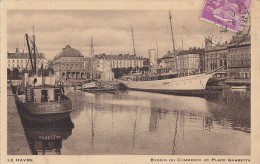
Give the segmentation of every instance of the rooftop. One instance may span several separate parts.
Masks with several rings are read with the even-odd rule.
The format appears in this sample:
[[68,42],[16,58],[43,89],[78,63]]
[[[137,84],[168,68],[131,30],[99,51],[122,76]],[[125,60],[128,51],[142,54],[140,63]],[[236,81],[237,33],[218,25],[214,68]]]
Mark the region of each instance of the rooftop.
[[55,58],[60,57],[83,57],[83,56],[80,51],[77,50],[73,48],[69,45],[66,45],[65,48],[63,48],[61,52],[56,55]]
[[191,54],[200,54],[204,53],[204,49],[200,48],[193,47],[195,48],[191,48],[187,50],[175,50],[175,52],[173,53],[169,51],[168,52],[167,54],[162,57],[162,59],[169,58],[173,58],[175,53],[176,56]]
[[99,54],[100,55],[95,55],[94,58],[99,59],[114,60],[139,60],[137,59],[141,60],[144,58],[140,57],[137,57],[139,56],[126,54],[113,55]]
[[[18,48],[16,48],[16,52],[13,53],[7,52],[7,58],[10,59],[29,59],[29,53],[21,53]],[[37,58],[41,59],[45,59],[45,55],[42,53],[37,53]]]

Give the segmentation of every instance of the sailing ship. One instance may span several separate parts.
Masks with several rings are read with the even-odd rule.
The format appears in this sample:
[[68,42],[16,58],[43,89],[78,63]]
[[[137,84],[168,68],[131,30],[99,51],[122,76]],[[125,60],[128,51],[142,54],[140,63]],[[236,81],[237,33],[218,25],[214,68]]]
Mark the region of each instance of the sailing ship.
[[48,122],[57,121],[67,118],[72,110],[72,105],[71,101],[65,94],[63,84],[61,80],[57,80],[54,76],[44,76],[43,65],[41,65],[42,69],[40,77],[39,74],[36,62],[37,58],[36,55],[35,35],[32,40],[27,33],[26,36],[26,40],[28,48],[29,54],[29,63],[31,64],[32,72],[32,76],[29,78],[28,73],[24,73],[24,76],[22,81],[22,85],[18,87],[16,92],[15,99],[16,105],[21,117],[25,118],[32,121],[44,122]]
[[[172,17],[170,12],[169,11],[169,16],[172,38],[173,50],[175,61],[175,72],[170,72],[166,74],[155,74],[150,72],[149,74],[136,73],[130,76],[125,76],[121,79],[118,80],[119,82],[124,84],[128,88],[132,90],[147,91],[163,93],[177,94],[181,95],[200,96],[204,96],[204,93],[208,80],[216,73],[214,72],[220,69],[215,70],[212,72],[192,75],[184,76],[180,77],[178,73],[177,62],[176,58],[174,40],[172,26],[172,20],[171,22]],[[132,37],[133,41],[134,53],[135,55],[135,51],[133,29],[132,32]]]
[[117,88],[111,85],[103,85],[100,79],[95,79],[94,81],[93,74],[93,62],[94,48],[92,36],[91,37],[90,54],[91,66],[90,64],[91,69],[90,71],[91,75],[90,76],[90,80],[81,86],[81,88],[83,91],[94,92],[113,92],[117,91]]
[[93,91],[98,88],[97,83],[98,82],[94,81],[93,76],[93,60],[94,50],[93,39],[91,35],[90,53],[90,58],[91,62],[90,60],[91,67],[90,70],[91,68],[90,74],[91,72],[90,79],[90,80],[84,84],[82,86],[82,90],[85,91]]

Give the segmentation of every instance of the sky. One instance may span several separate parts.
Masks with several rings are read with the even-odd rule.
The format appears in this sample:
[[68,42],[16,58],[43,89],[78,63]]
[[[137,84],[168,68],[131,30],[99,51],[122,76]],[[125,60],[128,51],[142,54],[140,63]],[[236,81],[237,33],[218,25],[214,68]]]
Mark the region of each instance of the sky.
[[[173,49],[171,39],[171,35],[168,10],[8,10],[7,30],[8,52],[14,52],[17,45],[21,52],[27,52],[25,37],[25,32],[33,36],[33,25],[35,30],[36,44],[39,52],[44,53],[47,59],[51,59],[61,51],[68,44],[72,47],[80,51],[84,56],[88,57],[90,53],[90,38],[93,37],[95,54],[133,54],[131,26],[133,27],[136,54],[139,56],[148,57],[148,49],[156,49],[156,41],[158,46],[159,57],[161,57]],[[171,10],[174,37],[176,49],[181,49],[183,39],[183,49],[187,49],[190,47],[200,47],[204,46],[205,37],[209,34],[221,37],[223,42],[235,33],[229,32],[224,34],[220,32],[220,28],[214,25],[199,19],[201,14],[201,10]]]

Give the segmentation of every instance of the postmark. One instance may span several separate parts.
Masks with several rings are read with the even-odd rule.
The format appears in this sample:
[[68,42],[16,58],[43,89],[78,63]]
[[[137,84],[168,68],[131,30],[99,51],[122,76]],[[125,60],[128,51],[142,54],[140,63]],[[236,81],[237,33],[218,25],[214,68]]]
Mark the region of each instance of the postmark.
[[202,12],[201,19],[215,24],[235,32],[241,31],[245,25],[246,19],[247,21],[248,12],[252,3],[252,0],[206,0],[206,2],[204,8]]

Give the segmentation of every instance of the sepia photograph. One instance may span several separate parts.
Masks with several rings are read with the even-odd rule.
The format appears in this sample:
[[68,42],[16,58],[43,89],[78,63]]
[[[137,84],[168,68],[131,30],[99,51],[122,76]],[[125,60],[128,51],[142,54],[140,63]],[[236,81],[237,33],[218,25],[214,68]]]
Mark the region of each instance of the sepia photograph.
[[[89,157],[96,155],[112,156],[123,155],[133,158],[137,155],[149,155],[147,163],[158,162],[181,163],[204,162],[202,156],[210,156],[207,162],[218,162],[249,163],[253,151],[252,108],[253,73],[251,40],[254,34],[251,25],[252,20],[251,0],[242,1],[226,0],[205,0],[204,4],[199,7],[180,9],[173,7],[154,9],[142,9],[138,8],[120,9],[45,9],[19,8],[6,11],[6,52],[2,51],[1,62],[6,62],[1,66],[2,74],[6,74],[5,85],[1,84],[1,88],[6,87],[6,109],[1,108],[6,111],[6,154],[9,162],[32,163],[36,154],[54,159],[58,155],[83,155]],[[223,158],[231,155],[233,158]]]

